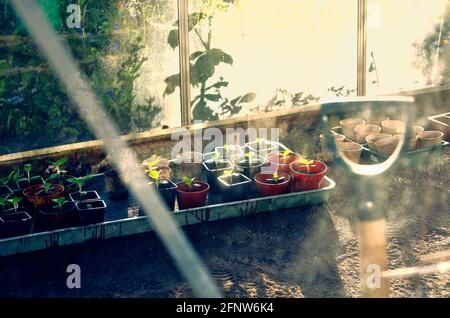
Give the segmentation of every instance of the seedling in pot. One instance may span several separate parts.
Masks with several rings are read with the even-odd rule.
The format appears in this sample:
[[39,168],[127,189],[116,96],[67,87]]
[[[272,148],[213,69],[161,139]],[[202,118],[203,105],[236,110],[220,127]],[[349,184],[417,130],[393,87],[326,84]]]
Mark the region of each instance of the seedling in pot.
[[8,199],[8,202],[13,206],[14,212],[15,213],[17,213],[19,207],[19,203],[23,200],[22,199],[21,197],[13,197],[12,199]]
[[[70,178],[67,180],[72,183],[77,185],[78,189],[78,193],[80,201],[84,199],[82,198],[87,195],[87,192],[83,190],[85,183],[93,178],[93,176],[89,175],[87,175],[87,176],[75,178],[76,177]],[[69,195],[72,196],[72,194]],[[97,198],[99,197],[97,196],[96,196]]]
[[43,189],[45,193],[45,194],[49,194],[50,191],[53,187],[54,186],[52,182],[50,181],[57,179],[58,177],[59,176],[55,173],[53,174],[51,174],[48,178],[44,180]]
[[21,179],[19,179],[19,173],[17,169],[17,174],[13,175],[13,178],[16,179],[16,184],[19,189],[24,189],[29,186],[40,184],[44,184],[44,180],[39,176],[32,176],[31,172],[32,170],[32,165],[29,163],[24,165],[23,169],[25,173],[25,178]]
[[193,177],[195,178],[190,178],[186,176],[184,176],[183,179],[183,183],[191,190],[193,190],[193,187],[198,187],[199,185],[195,183],[195,179],[197,178]]
[[255,155],[255,153],[251,151],[249,153],[248,151],[245,155],[245,158],[247,163],[250,168],[252,164],[252,159]]
[[281,182],[285,180],[285,177],[283,176],[281,176],[277,173],[279,172],[274,172],[271,179],[268,179],[268,181],[272,181],[275,184],[279,184],[277,183]]
[[57,175],[59,180],[61,180],[61,177],[65,175],[68,172],[61,167],[69,161],[69,158],[65,157],[66,158],[62,158],[56,161],[48,161],[48,162],[50,166],[49,166],[48,170],[52,171],[52,173]]
[[233,174],[234,174],[232,169],[230,170],[224,170],[224,175],[228,176],[229,178],[230,184],[233,184]]
[[314,162],[313,160],[301,159],[298,160],[298,161],[301,165],[306,167],[308,175],[309,173],[310,175],[310,167],[315,167]]
[[59,197],[61,198],[52,199],[53,202],[57,204],[58,205],[53,206],[53,209],[58,209],[61,213],[63,210],[64,203],[65,204],[69,202],[63,197]]
[[288,158],[291,153],[292,152],[288,149],[285,150],[285,151],[281,153],[280,151],[279,154],[281,158],[283,164],[287,163],[286,162],[287,157]]

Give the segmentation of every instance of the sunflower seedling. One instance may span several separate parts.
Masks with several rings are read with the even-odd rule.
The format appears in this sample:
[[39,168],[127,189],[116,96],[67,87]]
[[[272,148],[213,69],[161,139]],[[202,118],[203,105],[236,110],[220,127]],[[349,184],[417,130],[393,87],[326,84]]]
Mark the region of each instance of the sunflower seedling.
[[21,197],[13,197],[12,199],[8,199],[8,202],[13,205],[14,211],[16,214],[19,207],[19,203],[23,200],[22,199]]
[[63,197],[59,197],[61,198],[52,199],[53,202],[57,204],[54,207],[53,205],[53,209],[59,209],[60,212],[62,212],[63,207],[68,201]]

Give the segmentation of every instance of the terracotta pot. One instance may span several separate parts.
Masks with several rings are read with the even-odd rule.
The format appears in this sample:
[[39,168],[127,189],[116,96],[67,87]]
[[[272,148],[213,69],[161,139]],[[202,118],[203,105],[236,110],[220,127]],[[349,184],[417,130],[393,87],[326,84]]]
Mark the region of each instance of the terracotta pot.
[[383,154],[387,155],[391,155],[395,150],[400,140],[400,139],[392,137],[388,137],[390,138],[384,138],[379,140],[375,142],[376,151]]
[[[416,149],[417,146],[418,136],[413,134],[413,135],[408,142],[408,151],[412,151]],[[396,139],[400,140],[404,137],[401,135],[394,135],[393,138]]]
[[40,195],[44,190],[42,183],[34,186],[27,187],[23,192],[26,199],[37,209],[46,205],[53,204],[52,200],[61,197],[64,191],[64,186],[57,184],[53,185],[53,189],[52,194],[45,195]]
[[386,120],[389,120],[389,117],[385,116],[374,116],[367,119],[367,123],[370,124],[376,125],[380,127],[381,127],[381,123]]
[[421,148],[425,148],[440,145],[442,144],[444,133],[440,131],[424,131],[419,134],[419,140],[420,146]]
[[181,174],[183,177],[186,176],[190,178],[194,177],[198,180],[200,180],[202,175],[203,168],[202,163],[203,159],[203,155],[198,152],[185,152],[177,156],[177,161],[180,168]]
[[177,183],[177,199],[180,210],[193,208],[200,207],[205,205],[209,189],[210,189],[209,185],[206,182],[196,181],[191,189],[184,183]]
[[300,155],[295,153],[291,153],[285,157],[284,158],[283,153],[277,152],[272,152],[274,153],[269,153],[266,157],[266,158],[270,164],[268,168],[270,173],[271,172],[283,172],[290,173],[290,164],[295,161],[302,159]]
[[324,176],[325,176],[327,170],[327,166],[322,161],[313,160],[313,163],[309,167],[297,161],[291,163],[290,166],[292,176],[294,180],[295,185],[294,187],[296,191],[302,191],[319,189],[322,185]]
[[280,172],[279,175],[280,177],[284,177],[284,181],[280,181],[279,183],[270,183],[268,180],[272,179],[272,174],[260,173],[255,175],[254,179],[258,193],[262,196],[271,196],[284,194],[289,192],[291,178],[290,175],[284,172]]
[[356,163],[359,163],[363,147],[359,144],[352,142],[345,142],[338,145],[338,150],[342,152],[348,159]]
[[356,142],[361,143],[365,143],[365,138],[370,135],[379,134],[381,131],[381,127],[371,124],[360,124],[354,128],[354,132],[356,140]]
[[[327,146],[326,141],[325,135],[323,133],[319,135],[321,147],[321,151],[322,159],[326,161],[332,161],[333,157]],[[332,135],[336,146],[341,143],[345,141],[345,136],[341,134],[335,134],[333,135]]]
[[349,139],[354,140],[355,140],[354,129],[357,126],[366,122],[365,121],[364,119],[356,118],[346,118],[348,119],[341,120],[340,123],[343,135]]
[[399,120],[394,120],[388,119],[390,120],[384,120],[381,124],[383,133],[394,135],[399,134],[402,128],[403,129],[406,125],[407,124],[403,121]]
[[381,139],[386,138],[392,138],[392,135],[388,134],[377,134],[373,135],[369,135],[365,138],[368,145],[369,149],[373,151],[377,151],[375,146],[375,142]]

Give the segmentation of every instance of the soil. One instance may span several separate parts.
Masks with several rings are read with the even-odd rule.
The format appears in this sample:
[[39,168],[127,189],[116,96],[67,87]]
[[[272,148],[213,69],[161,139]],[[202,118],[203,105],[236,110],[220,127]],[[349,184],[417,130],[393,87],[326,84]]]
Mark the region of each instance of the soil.
[[[333,165],[329,165],[328,175],[338,183],[328,203],[321,205],[267,213],[185,227],[184,231],[226,297],[360,297],[359,278],[358,244],[355,235],[355,218],[356,202],[348,201],[351,178]],[[2,258],[0,262],[0,297],[190,297],[194,295],[188,284],[179,274],[170,256],[153,232],[129,237],[99,241],[27,254]],[[437,165],[427,165],[426,170],[412,169],[402,169],[394,176],[386,178],[384,184],[379,186],[379,192],[384,194],[384,207],[388,213],[388,261],[390,269],[418,265],[418,256],[450,249],[450,217],[448,212],[450,183],[448,168],[450,164],[448,149],[443,162]],[[450,297],[450,273],[435,273],[402,280],[392,280],[390,286],[390,296],[395,297]],[[78,264],[81,269],[82,289],[68,289],[65,284],[68,275],[65,270],[69,264]],[[107,266],[98,266],[98,260],[103,260]]]

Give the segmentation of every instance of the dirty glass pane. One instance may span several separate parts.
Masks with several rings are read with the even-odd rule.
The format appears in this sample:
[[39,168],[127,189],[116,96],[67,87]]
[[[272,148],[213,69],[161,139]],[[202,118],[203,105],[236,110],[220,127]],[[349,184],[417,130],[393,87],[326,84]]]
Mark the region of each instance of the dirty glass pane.
[[420,0],[404,0],[400,1],[378,0],[368,0],[368,7],[367,88],[368,94],[375,94],[401,91],[433,86],[437,86],[448,83],[450,71],[447,65],[449,60],[450,52],[448,42],[450,31],[448,4],[448,0],[436,0],[432,1]]
[[191,76],[193,119],[214,120],[294,106],[300,106],[313,103],[325,96],[339,96],[353,94],[356,87],[356,32],[357,20],[356,1],[299,1],[285,0],[277,1],[265,0],[257,1],[245,0],[239,1],[193,0],[189,1],[190,25]]
[[[167,36],[177,18],[176,0],[128,0],[72,1],[40,0],[52,25],[78,62],[98,97],[123,134],[167,126],[180,126],[179,92],[164,97],[164,75],[179,71],[178,52],[171,49],[167,42]],[[8,1],[2,0],[0,4],[2,9],[0,23],[0,134],[1,138],[0,153],[8,153],[70,143],[92,139],[93,136],[81,120],[59,81],[49,69],[23,25],[15,16]]]

